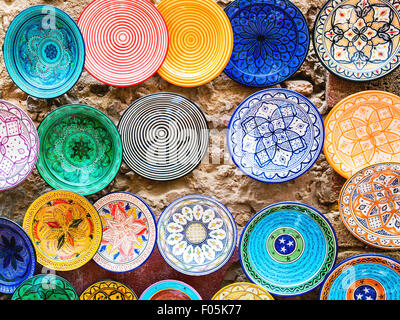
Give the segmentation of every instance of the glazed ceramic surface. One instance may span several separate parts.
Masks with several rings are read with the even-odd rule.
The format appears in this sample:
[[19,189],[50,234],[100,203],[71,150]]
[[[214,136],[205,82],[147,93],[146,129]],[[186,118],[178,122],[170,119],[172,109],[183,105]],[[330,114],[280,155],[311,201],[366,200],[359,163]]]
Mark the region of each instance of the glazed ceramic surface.
[[252,283],[244,282],[239,282],[237,283],[233,283],[224,287],[213,296],[212,300],[274,300],[274,298],[264,289],[262,287]]
[[165,80],[177,86],[190,87],[200,86],[209,82],[218,76],[224,69],[228,63],[232,53],[233,45],[233,34],[230,22],[223,10],[212,0],[193,1],[191,0],[162,0],[157,7],[165,19],[169,32],[170,44],[167,56],[158,73]]
[[400,266],[399,262],[387,256],[372,254],[367,254],[350,257],[334,268],[327,277],[321,288],[320,297],[321,300],[400,300]]
[[156,241],[156,223],[152,212],[146,203],[138,197],[132,194],[125,192],[116,192],[106,195],[95,202],[94,206],[101,218],[103,227],[103,235],[101,244],[98,251],[93,260],[102,267],[108,270],[116,272],[127,272],[137,268],[147,260],[153,251]]
[[180,95],[172,93],[153,93],[137,100],[125,111],[120,120],[118,127],[122,141],[124,156],[124,162],[136,173],[146,178],[161,181],[166,181],[180,178],[192,172],[200,163],[207,152],[209,139],[209,132],[206,119],[200,108],[190,100]]
[[236,0],[228,5],[225,10],[231,22],[234,35],[234,42],[233,51],[230,61],[225,69],[225,73],[233,79],[245,85],[257,87],[267,87],[282,82],[291,76],[299,69],[308,53],[310,37],[306,21],[300,10],[288,0],[279,1],[273,0]]
[[136,294],[127,286],[119,282],[111,280],[103,280],[95,283],[88,287],[80,296],[80,300],[137,300]]
[[400,218],[399,214],[400,206],[400,163],[382,163],[365,168],[357,173],[345,183],[342,189],[339,200],[339,206],[341,218],[344,224],[351,233],[360,240],[370,245],[384,249],[400,249]]
[[171,280],[164,280],[166,281],[161,281],[154,284],[145,290],[142,294],[139,300],[202,300],[201,296],[200,296],[196,290],[187,284],[179,281]]
[[324,152],[327,160],[333,168],[336,171],[344,177],[349,178],[362,169],[370,165],[385,162],[400,162],[400,136],[399,132],[400,116],[400,97],[390,93],[381,91],[363,91],[350,96],[339,102],[331,111],[325,119],[325,137]]
[[39,137],[35,125],[27,114],[20,108],[7,101],[0,100],[0,187],[0,191],[10,189],[22,183],[29,175],[33,169],[36,163],[39,151]]
[[359,81],[369,81],[385,76],[399,66],[400,62],[399,42],[400,38],[400,14],[397,0],[330,0],[325,3],[317,17],[314,28],[314,45],[317,55],[325,67],[333,73],[348,80]]
[[23,227],[33,242],[37,256],[37,261],[42,265],[50,269],[61,271],[73,270],[79,268],[92,259],[99,247],[102,236],[102,226],[100,218],[97,212],[91,204],[83,197],[77,194],[67,191],[51,191],[41,196],[33,202],[26,212],[23,224]]
[[303,174],[315,163],[321,152],[324,140],[324,128],[322,119],[316,107],[306,97],[293,91],[285,89],[265,89],[250,96],[237,107],[232,116],[228,126],[227,137],[229,151],[234,162],[246,175],[263,182],[274,183],[289,181]]
[[41,145],[39,159],[37,163],[37,169],[46,182],[54,188],[72,191],[84,195],[92,194],[105,188],[115,177],[120,167],[122,160],[122,151],[121,140],[116,127],[106,115],[92,107],[81,105],[68,105],[51,112],[41,123],[38,129]]
[[82,35],[74,20],[67,14],[58,8],[47,5],[39,5],[28,8],[15,17],[8,29],[5,37],[3,50],[5,64],[10,76],[17,86],[28,94],[40,98],[53,98],[63,94],[73,87],[80,77],[85,61],[85,47]]
[[136,85],[146,80],[156,73],[165,59],[168,49],[168,31],[163,17],[153,4],[147,0],[95,0],[85,7],[78,20],[78,24],[82,31],[87,50],[85,69],[94,77],[101,82],[118,87],[124,87]]
[[283,296],[291,296],[303,294],[319,286],[334,265],[337,253],[337,246],[336,237],[333,229],[326,218],[314,208],[300,203],[292,202],[273,204],[261,210],[249,221],[243,231],[239,247],[240,257],[243,269],[249,279],[272,294]]
[[8,219],[0,217],[0,293],[12,294],[19,285],[34,274],[36,262],[36,254],[32,242],[24,230],[20,226]]
[[11,299],[14,300],[78,300],[79,298],[75,290],[71,284],[60,276],[49,274],[41,274],[32,277],[22,283],[17,289],[14,293]]
[[197,276],[211,273],[222,267],[230,258],[235,250],[236,244],[237,233],[235,221],[228,209],[216,200],[212,198],[200,195],[189,195],[178,199],[171,203],[161,214],[157,223],[158,231],[158,235],[157,242],[159,251],[170,266],[182,273]]

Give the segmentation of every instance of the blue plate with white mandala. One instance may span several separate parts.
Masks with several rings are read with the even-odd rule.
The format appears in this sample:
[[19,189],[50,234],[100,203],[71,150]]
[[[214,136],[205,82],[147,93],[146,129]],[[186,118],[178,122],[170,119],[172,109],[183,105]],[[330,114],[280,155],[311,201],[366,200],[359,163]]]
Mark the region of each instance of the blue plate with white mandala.
[[209,274],[216,271],[229,261],[236,247],[237,231],[235,220],[227,208],[222,204],[213,198],[201,195],[189,195],[178,199],[173,202],[162,212],[157,223],[157,243],[159,251],[165,260],[171,267],[180,272],[189,275],[197,276]]
[[318,110],[311,101],[299,93],[285,89],[264,89],[250,96],[241,103],[234,112],[228,125],[227,138],[229,151],[234,162],[245,174],[254,179],[268,183],[279,183],[288,181],[296,178],[303,174],[315,163],[321,152],[324,140],[324,127],[322,118]]
[[24,230],[20,226],[8,219],[0,217],[0,293],[11,294],[15,291],[20,284],[29,278],[34,275],[36,260],[36,254],[32,242]]
[[310,291],[319,286],[333,267],[337,256],[337,242],[334,230],[327,219],[313,207],[298,202],[283,202],[268,206],[257,213],[247,224],[243,230],[239,245],[240,262],[245,273],[250,280],[273,294],[281,296],[291,296],[300,295]]
[[3,49],[5,64],[11,78],[18,87],[29,95],[39,98],[52,98],[62,95],[73,87],[80,77],[85,63],[85,45],[81,32],[74,20],[67,14],[58,8],[47,5],[39,5],[28,8],[17,15],[11,23],[6,33]]
[[236,0],[226,7],[225,11],[230,20],[234,35],[234,44],[232,56],[225,70],[226,74],[234,80],[245,85],[256,87],[267,87],[281,82],[292,76],[302,65],[308,53],[310,38],[308,27],[305,18],[299,9],[288,0]]

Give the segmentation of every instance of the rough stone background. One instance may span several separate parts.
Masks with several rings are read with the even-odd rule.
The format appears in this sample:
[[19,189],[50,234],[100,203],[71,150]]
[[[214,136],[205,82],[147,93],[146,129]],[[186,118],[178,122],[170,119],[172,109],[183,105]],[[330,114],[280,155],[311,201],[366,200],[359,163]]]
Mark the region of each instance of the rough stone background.
[[[243,99],[260,89],[249,88],[239,84],[222,74],[213,81],[198,88],[182,88],[169,84],[157,75],[138,86],[127,88],[114,88],[100,83],[84,71],[78,83],[66,94],[55,99],[43,100],[30,97],[14,85],[5,68],[1,51],[0,64],[0,98],[16,104],[27,111],[37,126],[49,112],[63,105],[74,103],[81,103],[93,106],[106,113],[117,124],[122,113],[135,99],[151,93],[164,91],[175,92],[186,96],[198,104],[206,115],[211,129],[210,144],[210,154],[194,172],[176,181],[164,183],[151,181],[134,174],[126,165],[122,166],[116,179],[104,190],[87,198],[93,202],[99,197],[112,191],[123,190],[137,194],[149,204],[156,216],[174,199],[187,194],[195,193],[208,195],[220,200],[234,215],[240,233],[248,220],[261,209],[270,204],[281,201],[299,201],[313,206],[325,214],[332,224],[337,234],[339,246],[338,262],[355,254],[378,252],[400,259],[399,252],[386,252],[367,246],[353,237],[345,228],[340,220],[337,202],[340,190],[345,180],[332,170],[322,154],[316,163],[307,173],[291,182],[279,184],[265,184],[242,175],[232,162],[225,146],[225,132],[227,124],[234,110]],[[323,116],[341,99],[352,93],[368,89],[378,89],[400,94],[399,77],[400,72],[395,72],[381,80],[363,84],[358,84],[342,80],[328,73],[318,61],[311,43],[308,57],[298,72],[288,80],[277,86],[291,89],[303,94],[313,101]],[[38,197],[52,189],[40,176],[35,168],[32,175],[22,184],[14,189],[0,193],[0,214],[21,224],[27,207]],[[76,20],[83,9],[91,1],[71,0],[55,0],[51,1],[29,0],[0,0],[0,43],[2,44],[7,28],[14,17],[22,10],[32,5],[43,4],[51,4],[63,9]],[[317,14],[325,0],[293,0],[307,19],[311,31]],[[247,281],[239,263],[234,263],[225,275],[225,279],[221,285],[236,281]],[[318,299],[318,288],[310,293],[291,299]],[[218,4],[223,8],[232,0],[218,0]],[[0,299],[8,299],[10,296],[0,295]],[[160,0],[152,0],[154,4]]]

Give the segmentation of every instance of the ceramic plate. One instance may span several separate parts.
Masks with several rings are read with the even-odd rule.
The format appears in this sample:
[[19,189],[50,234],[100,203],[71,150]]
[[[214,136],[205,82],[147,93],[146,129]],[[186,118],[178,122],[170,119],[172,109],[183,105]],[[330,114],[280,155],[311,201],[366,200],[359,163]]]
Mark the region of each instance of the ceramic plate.
[[262,287],[252,283],[244,282],[236,282],[238,283],[233,283],[224,287],[213,296],[212,300],[274,300],[274,298],[265,290]]
[[156,241],[156,224],[154,216],[151,210],[143,200],[132,194],[125,192],[115,192],[107,195],[95,202],[94,206],[101,218],[103,227],[103,235],[101,244],[98,251],[93,260],[102,267],[113,272],[127,272],[137,268],[145,262],[149,258],[153,251]]
[[2,217],[0,217],[0,293],[12,294],[19,285],[34,274],[36,262],[36,254],[32,242],[24,230],[18,225],[12,221]]
[[249,279],[269,292],[281,296],[291,296],[300,295],[312,290],[320,285],[329,271],[334,266],[337,254],[337,242],[333,228],[325,217],[315,209],[307,205],[294,202],[285,202],[271,205],[258,212],[247,224],[242,233],[239,250],[242,267]]
[[62,95],[73,87],[80,77],[85,61],[85,47],[82,35],[74,20],[66,13],[55,7],[48,5],[31,6],[16,16],[9,26],[5,37],[3,49],[5,65],[11,78],[20,89],[32,96],[49,99]]
[[374,254],[366,254],[351,257],[345,260],[334,268],[327,277],[321,288],[320,295],[320,300],[400,300],[400,262],[387,256]]
[[127,286],[119,282],[112,280],[103,280],[95,283],[88,287],[80,296],[80,300],[137,300],[136,294]]
[[119,170],[122,160],[122,149],[120,137],[114,124],[106,115],[92,107],[81,105],[69,105],[57,109],[45,117],[38,129],[40,140],[40,151],[37,168],[44,180],[54,188],[72,191],[84,195],[96,193],[106,187],[115,177]]
[[168,49],[168,31],[163,17],[153,4],[147,0],[93,0],[82,12],[78,20],[78,24],[82,31],[87,50],[85,68],[93,77],[102,82],[117,87],[124,87],[136,85],[143,82],[155,74],[165,59]]
[[167,81],[178,86],[187,87],[193,87],[205,84],[217,77],[224,69],[228,63],[232,53],[233,45],[233,34],[230,22],[223,10],[212,0],[193,1],[191,0],[162,0],[157,7],[165,19],[169,32],[170,44],[167,56],[165,61],[157,73]]
[[0,139],[1,143],[0,150],[0,191],[10,189],[15,187],[24,181],[29,175],[34,168],[36,163],[39,151],[39,137],[35,125],[27,114],[20,108],[7,101],[0,100]]
[[254,179],[268,183],[276,183],[285,182],[296,178],[303,174],[313,165],[320,155],[324,140],[324,125],[320,114],[312,102],[302,95],[293,91],[285,89],[264,89],[250,96],[239,105],[234,112],[228,125],[227,137],[229,151],[234,162],[245,174]]
[[118,125],[122,141],[124,156],[124,162],[136,173],[146,178],[161,181],[166,181],[180,178],[190,173],[200,164],[208,149],[209,133],[206,119],[200,108],[188,98],[172,93],[155,93],[136,100],[123,114]]
[[210,197],[199,195],[189,195],[180,198],[171,203],[161,214],[157,223],[158,231],[157,244],[160,252],[168,264],[179,272],[190,275],[197,276],[209,274],[219,269],[230,259],[236,247],[237,230],[235,221],[228,209],[218,201]]
[[370,81],[385,76],[400,65],[400,56],[400,13],[397,7],[397,2],[393,0],[343,0],[330,0],[325,3],[317,17],[314,27],[314,48],[321,62],[329,71],[342,78],[355,81]]
[[234,80],[245,85],[257,87],[267,87],[281,82],[292,76],[300,67],[308,53],[310,39],[307,23],[304,16],[298,8],[288,0],[277,1],[263,0],[236,0],[228,5],[225,10],[231,22],[234,35],[234,44],[233,51],[230,61],[225,69],[225,73]]
[[325,120],[325,137],[324,152],[327,160],[336,172],[348,179],[360,170],[370,165],[385,162],[400,162],[400,135],[399,131],[400,119],[400,97],[390,93],[381,91],[363,91],[350,96],[339,102],[330,112]]
[[100,218],[97,212],[91,204],[83,197],[77,194],[67,191],[60,191],[49,192],[41,196],[32,203],[28,209],[24,218],[23,227],[33,241],[37,256],[37,261],[42,265],[47,268],[59,271],[67,271],[76,269],[82,266],[92,259],[99,247],[102,236],[102,226]]
[[14,300],[78,300],[79,298],[75,290],[71,284],[67,281],[61,277],[56,275],[50,274],[41,274],[30,278],[22,283],[17,289],[14,293],[11,299]]
[[145,290],[142,294],[139,300],[202,300],[198,292],[193,288],[187,284],[179,281],[171,280],[164,280],[166,281],[161,281],[154,284]]
[[384,249],[400,249],[400,218],[399,214],[400,206],[400,163],[383,163],[370,166],[360,171],[347,181],[342,189],[339,200],[339,208],[342,221],[348,230],[356,237],[360,240],[370,245]]

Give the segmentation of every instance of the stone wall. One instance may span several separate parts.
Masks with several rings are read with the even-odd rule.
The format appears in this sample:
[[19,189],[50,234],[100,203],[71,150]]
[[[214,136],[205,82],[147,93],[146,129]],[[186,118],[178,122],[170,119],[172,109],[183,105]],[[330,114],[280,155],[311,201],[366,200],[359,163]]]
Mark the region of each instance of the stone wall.
[[[209,195],[218,199],[233,213],[240,232],[250,218],[263,207],[279,201],[299,201],[313,206],[325,214],[333,225],[338,237],[339,247],[338,261],[352,255],[369,252],[383,252],[367,246],[353,237],[342,224],[339,217],[337,201],[340,190],[345,180],[333,171],[322,154],[314,166],[304,175],[293,181],[281,184],[265,184],[242,175],[231,161],[225,142],[226,127],[231,115],[240,102],[259,89],[249,88],[239,84],[222,74],[210,83],[197,88],[180,88],[168,83],[156,75],[140,85],[128,88],[113,88],[99,82],[84,71],[78,83],[66,94],[56,99],[42,100],[28,96],[14,85],[8,74],[1,55],[0,62],[0,98],[7,100],[20,106],[27,111],[37,126],[49,112],[63,105],[73,103],[81,103],[93,106],[106,113],[117,124],[122,113],[135,99],[151,93],[164,91],[175,92],[186,96],[198,104],[206,115],[211,130],[210,143],[210,154],[196,170],[184,178],[170,182],[156,182],[145,179],[133,173],[126,165],[122,166],[116,179],[104,190],[87,198],[93,202],[101,196],[112,191],[121,190],[128,191],[138,195],[149,204],[157,217],[172,200],[184,195],[194,193]],[[398,72],[376,82],[365,84],[350,83],[328,74],[318,61],[311,44],[307,59],[298,72],[288,80],[277,86],[291,89],[300,92],[312,100],[324,117],[341,98],[351,93],[370,88],[376,88],[400,94]],[[35,168],[32,175],[21,185],[14,189],[0,193],[0,214],[21,224],[27,207],[39,196],[52,190],[40,176]],[[29,6],[39,4],[52,4],[64,10],[76,20],[88,1],[68,0],[0,0],[0,42],[2,42],[9,24],[18,13]],[[324,2],[323,0],[294,0],[307,19],[311,33],[316,15]],[[235,263],[226,274],[224,283],[242,280],[247,281],[239,263]],[[294,299],[318,299],[318,289],[310,293]],[[218,0],[219,5],[224,8],[231,0]],[[399,258],[400,254],[388,252],[386,254]]]

